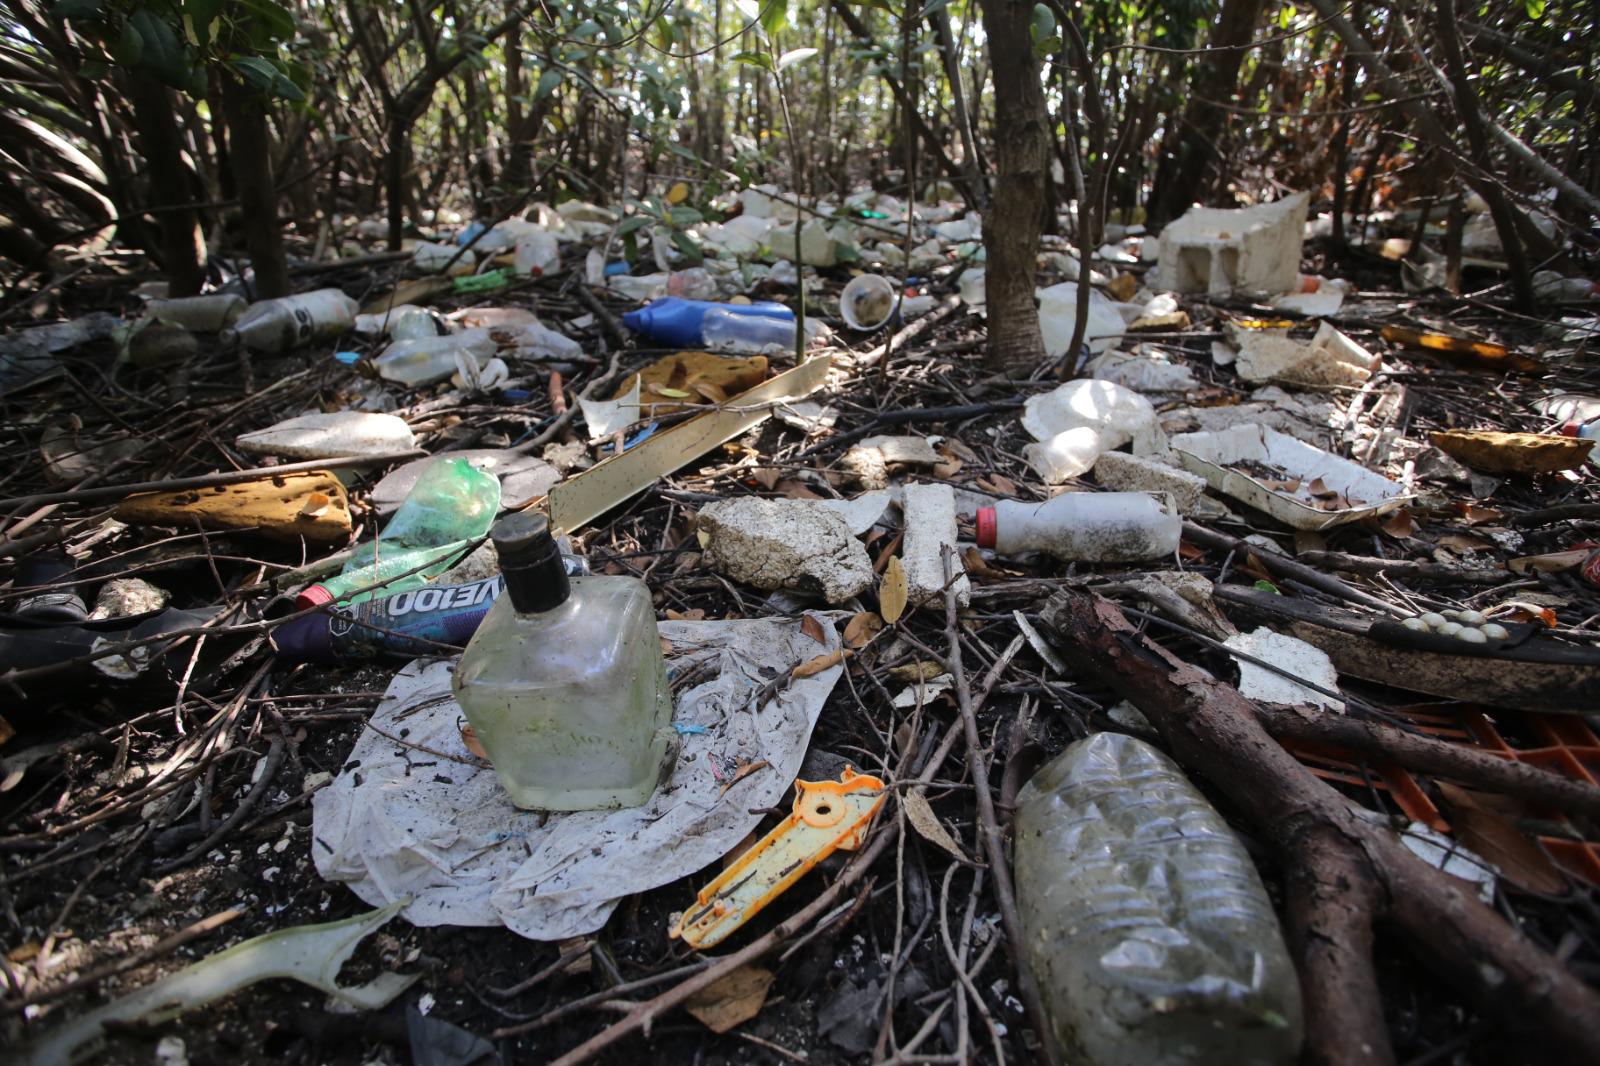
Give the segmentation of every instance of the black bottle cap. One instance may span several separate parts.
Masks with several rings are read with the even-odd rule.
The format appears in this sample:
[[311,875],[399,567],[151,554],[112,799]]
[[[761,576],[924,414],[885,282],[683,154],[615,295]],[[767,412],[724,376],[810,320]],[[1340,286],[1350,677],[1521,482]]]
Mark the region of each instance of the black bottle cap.
[[558,546],[550,532],[548,519],[543,515],[526,512],[515,512],[498,520],[491,531],[508,595],[518,613],[536,613],[550,610],[566,601],[570,595],[570,586]]

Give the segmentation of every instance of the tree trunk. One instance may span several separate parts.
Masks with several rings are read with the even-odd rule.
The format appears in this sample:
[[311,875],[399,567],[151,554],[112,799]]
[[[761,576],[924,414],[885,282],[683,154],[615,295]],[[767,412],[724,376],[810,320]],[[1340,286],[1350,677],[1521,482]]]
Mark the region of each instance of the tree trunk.
[[1207,169],[1217,153],[1217,143],[1225,128],[1228,112],[1216,103],[1234,97],[1238,75],[1246,51],[1242,46],[1250,41],[1264,5],[1263,0],[1224,0],[1205,52],[1196,63],[1190,85],[1189,98],[1177,126],[1176,150],[1162,159],[1156,173],[1148,213],[1148,225],[1153,233],[1182,213],[1201,185]]
[[162,265],[167,275],[170,295],[178,297],[198,294],[204,280],[205,246],[197,211],[193,210],[190,175],[182,160],[178,121],[172,105],[171,91],[144,73],[131,73],[128,80],[134,118],[147,169],[150,208],[165,208],[155,216],[160,235]]
[[223,106],[229,131],[229,157],[244,223],[246,247],[250,255],[255,276],[255,298],[260,299],[289,295],[290,290],[286,260],[278,217],[278,197],[272,167],[264,95],[251,89],[231,73],[221,77]]
[[983,0],[982,13],[992,66],[996,174],[993,186],[993,208],[983,216],[983,236],[987,254],[988,344],[985,365],[996,371],[1028,373],[1046,358],[1034,296],[1042,217],[1046,202],[1051,147],[1039,65],[1031,41],[1033,5],[1022,0]]

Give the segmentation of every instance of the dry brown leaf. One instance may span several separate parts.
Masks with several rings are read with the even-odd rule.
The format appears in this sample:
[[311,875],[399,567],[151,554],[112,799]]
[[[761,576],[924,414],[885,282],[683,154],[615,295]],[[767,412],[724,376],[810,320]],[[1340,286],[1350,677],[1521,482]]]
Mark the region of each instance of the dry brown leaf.
[[965,861],[967,857],[936,815],[921,791],[911,790],[902,795],[902,804],[908,819],[919,834],[925,839],[955,857]]
[[700,621],[705,619],[706,611],[702,608],[695,608],[688,611],[679,611],[672,609],[668,609],[664,612],[669,620],[682,621]]
[[775,469],[767,468],[758,468],[751,471],[749,477],[768,491],[773,491],[781,479],[781,472]]
[[1307,488],[1307,492],[1313,497],[1319,499],[1329,499],[1336,498],[1339,494],[1336,490],[1330,489],[1320,477],[1311,481]]
[[826,643],[822,625],[814,615],[807,614],[803,618],[801,625],[801,632],[819,643]]
[[964,467],[964,462],[949,446],[947,441],[936,449],[944,460],[933,467],[933,475],[937,478],[947,480],[951,479]]
[[847,624],[843,636],[843,641],[846,648],[857,649],[864,647],[882,630],[885,624],[882,618],[874,612],[860,612],[852,617]]
[[1548,607],[1523,601],[1512,600],[1503,603],[1483,613],[1497,621],[1518,623],[1539,622],[1550,628],[1558,626],[1558,618],[1554,610]]
[[976,485],[985,491],[999,496],[1014,497],[1017,493],[1017,487],[1010,479],[998,473],[977,479]]
[[845,656],[845,649],[837,649],[797,665],[790,674],[792,678],[802,678],[809,677],[839,664]]
[[914,682],[919,681],[929,681],[945,672],[941,663],[918,661],[893,668],[889,672],[891,676],[897,679]]
[[890,559],[880,583],[879,591],[880,613],[885,621],[892,624],[902,616],[906,607],[909,590],[907,577],[898,557]]
[[0,745],[3,745],[12,739],[16,736],[16,731],[9,721],[0,715]]
[[476,735],[474,728],[469,724],[462,724],[459,729],[462,742],[471,753],[481,759],[486,761],[490,758]]
[[664,658],[670,658],[675,652],[675,646],[664,637],[660,637],[659,640],[662,653]]
[[968,547],[962,555],[962,561],[965,572],[970,576],[982,581],[998,581],[1007,580],[1010,575],[992,566],[975,547]]
[[1409,510],[1402,508],[1393,513],[1381,523],[1380,527],[1384,533],[1397,539],[1409,539],[1415,537],[1417,530],[1416,524],[1413,520]]
[[745,965],[734,970],[701,989],[686,1001],[684,1009],[714,1033],[725,1033],[757,1015],[766,1001],[767,994],[776,977],[767,969]]
[[689,195],[690,189],[687,183],[680,181],[670,186],[666,194],[666,202],[670,205],[678,205],[685,201]]
[[1127,272],[1122,272],[1105,285],[1106,290],[1115,300],[1125,303],[1130,302],[1139,287],[1140,279],[1137,275]]
[[1555,573],[1575,568],[1583,564],[1591,553],[1591,549],[1584,548],[1531,556],[1515,558],[1506,563],[1508,569],[1517,574],[1525,574],[1530,572]]
[[894,738],[895,750],[903,759],[908,757],[911,753],[911,749],[916,742],[916,734],[912,727],[910,719],[906,719],[897,729]]
[[310,492],[307,497],[305,503],[299,512],[301,516],[311,518],[319,517],[328,510],[332,503],[331,497],[321,492]]
[[1480,506],[1470,503],[1461,503],[1456,505],[1459,513],[1469,526],[1501,521],[1505,517],[1503,512],[1494,508]]
[[572,937],[558,943],[558,955],[565,956],[581,950],[585,952],[583,957],[575,959],[567,965],[563,972],[570,975],[577,975],[591,972],[593,967],[593,955],[587,951],[591,942],[585,937]]
[[731,778],[723,786],[724,792],[734,784],[745,777],[757,771],[770,766],[769,761],[764,759],[749,761],[741,758],[737,761],[735,771]]
[[1440,546],[1456,552],[1466,553],[1486,550],[1494,547],[1492,542],[1465,534],[1448,532],[1439,536],[1437,542]]
[[718,404],[723,404],[727,402],[728,396],[726,390],[711,382],[697,381],[690,385],[692,390],[713,403]]
[[1472,792],[1441,780],[1437,785],[1450,810],[1450,816],[1454,832],[1461,842],[1497,868],[1506,880],[1527,891],[1547,895],[1563,895],[1567,889],[1565,878],[1536,843],[1515,826],[1482,802]]

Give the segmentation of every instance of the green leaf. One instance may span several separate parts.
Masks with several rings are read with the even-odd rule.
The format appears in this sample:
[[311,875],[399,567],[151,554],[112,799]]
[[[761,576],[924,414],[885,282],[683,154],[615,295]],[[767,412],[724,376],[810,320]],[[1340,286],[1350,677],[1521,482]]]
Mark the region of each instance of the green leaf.
[[775,37],[788,23],[788,0],[765,0],[765,5],[762,12],[761,25],[769,38]]
[[748,23],[757,24],[761,21],[761,4],[756,0],[735,0],[735,5],[741,14]]
[[1276,585],[1269,581],[1265,580],[1257,580],[1252,587],[1257,590],[1267,592],[1281,596],[1281,591]]
[[668,214],[671,222],[674,226],[684,227],[702,222],[704,218],[703,214],[695,208],[682,205],[670,207]]
[[948,6],[949,0],[930,0],[917,16],[918,21],[924,19],[938,11]]
[[213,37],[212,28],[221,13],[223,6],[223,0],[186,0],[181,7],[188,38],[197,49],[205,50]]
[[109,51],[113,59],[122,66],[131,67],[139,65],[142,59],[144,44],[142,36],[131,22],[125,22],[117,39],[109,45]]
[[96,20],[103,14],[104,0],[58,0],[51,9],[52,14],[58,18],[66,20]]
[[190,65],[186,51],[170,25],[150,8],[140,8],[129,18],[129,25],[136,29],[143,43],[140,65],[149,70],[171,87],[185,91],[191,82]]
[[776,66],[777,70],[782,71],[795,64],[803,61],[817,54],[819,50],[814,47],[804,47],[790,50],[784,53],[778,58]]
[[841,0],[848,6],[872,8],[892,14],[896,14],[896,9],[886,0]]
[[733,58],[734,62],[753,66],[769,71],[773,70],[772,62],[769,56],[763,53],[746,51],[736,54]]
[[1546,6],[1546,0],[1524,0],[1524,8],[1529,18],[1533,20],[1541,20],[1545,14]]
[[296,25],[292,14],[284,7],[273,0],[237,0],[240,4],[258,24],[259,28],[268,40],[287,40],[295,35]]
[[671,240],[673,244],[686,258],[693,265],[700,265],[704,260],[703,252],[689,234],[682,231],[674,230],[671,234]]
[[651,222],[650,218],[644,215],[634,215],[623,220],[617,228],[617,236],[628,236]]
[[1036,3],[1033,9],[1030,31],[1031,38],[1036,46],[1054,35],[1057,27],[1055,15],[1047,5],[1042,3]]
[[536,87],[534,99],[545,99],[559,87],[564,78],[564,72],[558,69],[552,68],[542,72]]

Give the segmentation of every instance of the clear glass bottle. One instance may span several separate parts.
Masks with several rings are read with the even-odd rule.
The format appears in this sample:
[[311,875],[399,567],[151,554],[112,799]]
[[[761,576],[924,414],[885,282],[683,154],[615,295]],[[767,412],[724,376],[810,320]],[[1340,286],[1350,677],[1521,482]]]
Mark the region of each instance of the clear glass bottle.
[[569,578],[545,517],[524,512],[505,516],[491,531],[506,587],[466,647],[453,679],[454,693],[508,794],[517,807],[561,811],[642,806],[670,771],[679,744],[671,727],[672,699],[651,598],[645,583],[632,577],[594,576]]

